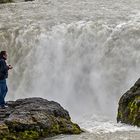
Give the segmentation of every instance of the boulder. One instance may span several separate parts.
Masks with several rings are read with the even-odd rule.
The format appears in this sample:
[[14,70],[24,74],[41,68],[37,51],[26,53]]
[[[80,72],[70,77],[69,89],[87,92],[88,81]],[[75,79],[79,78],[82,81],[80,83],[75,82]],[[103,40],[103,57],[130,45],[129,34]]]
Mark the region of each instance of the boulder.
[[59,134],[80,134],[82,131],[78,125],[72,122],[70,117],[68,111],[67,111],[61,107],[61,105],[53,101],[49,101],[45,99],[39,98],[28,98],[24,99],[19,99],[15,101],[11,101],[7,102],[8,106],[8,108],[2,109],[1,107],[0,112],[0,139],[3,140],[8,140],[12,139],[13,140],[33,140],[41,138],[39,137],[44,137],[53,136]]
[[118,109],[117,122],[120,122],[128,124],[133,125],[140,127],[140,79],[138,79],[138,80],[134,85],[134,86],[129,89],[131,90],[129,90],[120,98],[119,105]]

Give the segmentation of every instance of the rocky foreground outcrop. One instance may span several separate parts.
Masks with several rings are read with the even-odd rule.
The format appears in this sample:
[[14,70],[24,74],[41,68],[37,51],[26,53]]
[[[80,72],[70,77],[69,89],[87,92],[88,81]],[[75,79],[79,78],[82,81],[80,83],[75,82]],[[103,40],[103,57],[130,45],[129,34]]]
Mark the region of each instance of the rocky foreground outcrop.
[[140,127],[140,79],[138,79],[138,80],[131,89],[126,92],[121,98],[119,102],[119,106],[118,110],[117,121],[120,122],[128,124],[133,125]]
[[7,103],[9,107],[5,109],[0,109],[0,140],[33,140],[41,138],[39,137],[44,137],[53,136],[57,134],[78,134],[82,132],[80,128],[77,124],[72,123],[68,112],[61,107],[61,105],[53,101],[49,101],[45,99],[39,98],[28,98],[24,99],[19,99],[15,101],[11,101],[7,102]]

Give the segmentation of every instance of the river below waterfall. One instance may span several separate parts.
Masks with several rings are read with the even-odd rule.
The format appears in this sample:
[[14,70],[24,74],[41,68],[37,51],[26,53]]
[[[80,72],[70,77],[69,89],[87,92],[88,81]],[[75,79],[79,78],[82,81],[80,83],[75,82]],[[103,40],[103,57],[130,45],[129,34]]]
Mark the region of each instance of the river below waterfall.
[[136,127],[116,123],[118,102],[122,94],[126,92],[135,82],[140,76],[140,0],[54,0],[37,0],[32,2],[20,2],[0,5],[0,50],[7,50],[9,55],[8,63],[14,66],[13,71],[10,71],[8,81],[9,91],[7,96],[7,100],[15,100],[19,98],[32,97],[37,96],[45,98],[49,100],[54,100],[60,103],[64,108],[68,110],[73,120],[78,123],[85,132],[80,135],[61,135],[44,140],[140,140],[140,129]]

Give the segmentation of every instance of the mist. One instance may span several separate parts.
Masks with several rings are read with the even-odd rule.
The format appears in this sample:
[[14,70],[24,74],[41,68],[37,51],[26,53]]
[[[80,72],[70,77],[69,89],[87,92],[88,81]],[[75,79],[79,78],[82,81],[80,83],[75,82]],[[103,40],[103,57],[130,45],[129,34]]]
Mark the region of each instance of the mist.
[[32,97],[40,97],[59,102],[65,109],[69,110],[72,116],[79,117],[86,115],[93,114],[104,115],[112,119],[115,119],[117,110],[118,101],[120,97],[125,91],[129,89],[139,76],[140,66],[139,67],[140,59],[140,55],[138,52],[140,44],[139,38],[140,34],[140,25],[136,22],[132,24],[131,22],[120,24],[116,26],[110,26],[104,23],[99,23],[92,21],[81,21],[77,22],[73,22],[70,24],[62,24],[53,26],[49,31],[43,27],[33,25],[28,28],[23,28],[25,29],[18,28],[6,31],[3,31],[3,38],[1,39],[2,45],[2,49],[7,49],[9,57],[8,62],[13,65],[14,69],[9,72],[9,78],[8,80],[9,92],[6,100],[15,100],[19,98]]

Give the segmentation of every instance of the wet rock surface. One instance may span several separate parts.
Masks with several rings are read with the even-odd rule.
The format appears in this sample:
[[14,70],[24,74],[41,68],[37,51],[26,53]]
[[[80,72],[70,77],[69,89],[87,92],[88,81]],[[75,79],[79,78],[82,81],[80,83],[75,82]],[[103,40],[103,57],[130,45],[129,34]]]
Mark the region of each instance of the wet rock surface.
[[120,98],[118,111],[117,120],[119,122],[125,123],[127,124],[134,125],[140,127],[140,79],[138,79],[138,80],[134,85],[134,86],[129,89],[131,90],[129,90]]
[[38,139],[41,137],[45,137],[52,136],[58,134],[78,134],[82,132],[80,128],[77,124],[72,123],[68,111],[67,111],[61,107],[61,105],[53,101],[49,101],[45,99],[39,98],[27,98],[25,99],[20,99],[15,101],[11,101],[7,102],[8,106],[8,108],[2,109],[1,107],[0,112],[0,139],[5,140],[13,139],[14,140],[21,140],[27,139],[29,140]]

